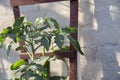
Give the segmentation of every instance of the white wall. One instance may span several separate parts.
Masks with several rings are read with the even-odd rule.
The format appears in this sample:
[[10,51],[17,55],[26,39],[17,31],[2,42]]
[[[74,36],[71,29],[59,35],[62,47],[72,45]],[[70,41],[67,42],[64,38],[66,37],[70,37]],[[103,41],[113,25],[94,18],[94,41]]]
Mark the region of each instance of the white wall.
[[[120,30],[119,32],[120,26],[119,28],[120,22],[120,1],[118,0],[80,0],[79,3],[79,40],[82,48],[86,55],[80,57],[82,77],[82,80],[119,80],[120,78],[120,69],[119,64],[120,66],[120,35]],[[27,20],[30,21],[34,21],[36,17],[52,16],[60,22],[61,26],[68,25],[69,25],[69,2],[59,2],[61,3],[44,4],[36,5],[32,6],[20,7],[22,15],[26,16]],[[14,18],[13,17],[13,13],[9,3],[9,0],[0,0],[0,30],[1,30],[5,27],[13,23]],[[17,53],[11,53],[15,55],[12,58],[8,59],[7,58],[4,51],[1,48],[0,50],[0,79],[3,80],[2,77],[6,77],[11,78],[11,71],[9,71],[9,67],[11,64],[13,62],[19,58]],[[58,74],[65,73],[63,72],[62,72]],[[64,69],[60,69],[63,71],[64,71]],[[62,66],[60,63],[59,66]],[[14,49],[13,52],[15,52]]]
[[80,4],[80,29],[79,27],[80,35],[80,41],[82,45],[83,49],[86,54],[86,56],[85,57],[81,57],[82,75],[82,79],[85,80],[119,80],[120,78],[120,73],[119,75],[120,69],[120,21],[120,0],[79,0],[81,1]]

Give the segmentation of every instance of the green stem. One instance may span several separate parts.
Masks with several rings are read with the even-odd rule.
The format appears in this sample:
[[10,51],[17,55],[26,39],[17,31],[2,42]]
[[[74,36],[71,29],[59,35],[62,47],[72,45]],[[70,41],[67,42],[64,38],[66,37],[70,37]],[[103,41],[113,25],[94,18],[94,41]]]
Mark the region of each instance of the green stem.
[[31,43],[32,55],[32,62],[35,58],[35,51],[33,41],[33,37]]
[[[32,60],[32,56],[31,53],[27,48],[26,46],[27,53],[31,60]],[[30,42],[26,40],[25,40],[29,45],[30,43]]]
[[42,44],[38,45],[35,49],[35,52],[41,45]]
[[[30,41],[29,45],[30,44],[32,52],[31,57],[32,62],[35,58],[35,54],[34,56],[35,52],[33,41],[34,41],[32,37],[29,36]],[[30,26],[30,31],[32,31],[32,28]],[[32,35],[32,34],[33,33],[29,34]]]
[[30,50],[26,49],[27,51],[27,53],[31,60],[32,60],[32,56],[29,51]]

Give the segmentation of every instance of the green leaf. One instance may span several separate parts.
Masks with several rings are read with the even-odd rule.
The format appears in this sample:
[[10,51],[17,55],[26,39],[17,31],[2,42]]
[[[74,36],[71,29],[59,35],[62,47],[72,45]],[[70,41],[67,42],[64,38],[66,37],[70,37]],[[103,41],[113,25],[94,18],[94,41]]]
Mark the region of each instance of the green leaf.
[[23,49],[27,48],[24,46],[20,46],[16,48],[16,51],[18,51],[22,49]]
[[10,32],[10,27],[3,29],[1,33],[1,34],[5,35],[8,34],[9,30]]
[[38,38],[40,35],[40,33],[36,31],[32,32],[31,31],[31,36],[29,37],[34,38]]
[[84,54],[81,49],[78,41],[73,38],[73,37],[69,35],[67,36],[74,48],[78,51],[80,51],[78,52],[82,55],[84,55]]
[[41,19],[39,18],[38,17],[35,21],[36,26],[37,26],[41,23]]
[[38,27],[39,24],[44,24],[45,22],[45,18],[37,18],[35,22],[36,26]]
[[47,26],[43,26],[45,27],[41,27],[39,31],[42,31],[48,28]]
[[35,44],[39,44],[41,40],[42,39],[33,40],[35,41]]
[[22,59],[19,60],[12,64],[10,68],[11,70],[15,70],[19,68],[21,65],[25,65],[27,63]]
[[17,42],[22,41],[24,41],[26,39],[26,35],[22,34],[24,35],[18,36],[16,36],[16,40]]
[[[31,22],[24,22],[25,25],[29,26],[33,26],[35,25]],[[23,27],[24,27],[24,26],[23,25]]]
[[20,80],[27,80],[31,77],[33,76],[34,71],[30,69],[27,70],[27,71],[23,73],[20,77]]
[[76,33],[77,31],[77,29],[72,27],[64,27],[66,28],[62,28],[62,31],[69,34]]
[[53,23],[55,28],[58,29],[59,29],[59,23],[53,18],[49,17],[48,20],[49,20]]
[[27,69],[29,65],[22,65],[15,71],[15,75],[16,74],[20,72],[25,72]]
[[4,39],[1,35],[0,37],[0,40],[2,48],[5,48],[4,44],[5,38]]
[[16,38],[16,34],[10,33],[12,34],[8,34],[9,37],[14,40],[15,44],[17,42]]
[[36,74],[36,72],[31,69],[28,70],[20,76],[20,79],[23,80],[39,80],[37,79],[41,80],[44,80],[42,76],[38,74]]
[[13,41],[11,41],[7,44],[6,48],[6,52],[8,57],[10,57],[10,53]]
[[41,45],[45,47],[44,48],[48,51],[49,49],[49,45],[50,47],[49,41],[47,37],[42,37],[41,41]]
[[32,63],[29,68],[30,69],[32,69],[36,75],[37,74],[38,74],[44,78],[44,80],[49,80],[49,74],[46,68],[44,67],[40,64]]
[[42,80],[43,80],[45,79],[41,76],[37,74],[31,74],[33,75],[28,75],[30,76],[29,79],[32,80],[39,80],[37,79]]
[[53,51],[56,52],[62,52],[69,51],[70,50],[70,46],[63,46],[61,49]]
[[64,35],[60,34],[56,34],[55,37],[55,42],[60,49],[61,49],[64,43]]
[[44,65],[44,64],[49,58],[49,56],[41,56],[40,58],[36,59],[33,61],[34,63]]
[[64,77],[56,76],[52,76],[51,75],[50,80],[65,80]]
[[49,61],[54,61],[58,58],[55,56],[51,56],[49,59]]
[[45,20],[46,27],[51,28],[49,22],[47,21],[49,20],[45,18],[44,20]]
[[19,17],[21,18],[16,19],[13,25],[13,27],[20,27],[24,20],[24,17]]

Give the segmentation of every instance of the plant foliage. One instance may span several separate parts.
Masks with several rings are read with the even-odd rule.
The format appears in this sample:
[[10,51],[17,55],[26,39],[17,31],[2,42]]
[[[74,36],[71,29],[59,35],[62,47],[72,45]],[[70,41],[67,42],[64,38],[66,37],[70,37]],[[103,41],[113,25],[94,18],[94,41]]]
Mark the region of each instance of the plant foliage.
[[[54,56],[51,60],[51,57],[50,57],[42,59],[40,58],[36,59],[34,54],[38,49],[42,48],[42,54],[44,55],[46,51],[52,50],[53,51],[62,51],[60,50],[64,51],[69,49],[68,47],[64,46],[65,38],[66,37],[68,38],[70,42],[73,46],[79,53],[83,55],[84,54],[81,49],[78,41],[74,39],[71,35],[72,33],[76,33],[77,31],[77,29],[72,27],[68,27],[60,28],[59,23],[54,19],[50,17],[41,18],[37,18],[34,24],[30,22],[24,22],[24,17],[19,17],[21,18],[16,19],[13,25],[2,30],[2,31],[0,34],[0,41],[2,46],[6,51],[8,56],[11,50],[12,45],[15,44],[19,43],[20,41],[24,41],[24,44],[17,47],[16,46],[16,51],[23,49],[27,49],[26,50],[31,60],[32,61],[28,64],[23,60],[16,61],[10,68],[12,70],[16,70],[15,76],[14,80],[16,80],[16,75],[16,74],[20,72],[21,74],[19,77],[17,76],[18,79],[21,80],[57,80],[65,80],[65,78],[64,77],[60,77],[56,76],[50,77],[50,75],[48,72],[46,67],[45,66],[48,61],[55,60]],[[11,38],[11,42],[7,45],[7,47],[4,46],[5,41],[7,38],[7,37]],[[39,60],[39,62],[43,61],[44,59],[44,64],[38,63]],[[55,50],[57,46],[58,49],[56,50]],[[55,44],[56,46],[52,46]],[[63,60],[62,58],[61,60]]]

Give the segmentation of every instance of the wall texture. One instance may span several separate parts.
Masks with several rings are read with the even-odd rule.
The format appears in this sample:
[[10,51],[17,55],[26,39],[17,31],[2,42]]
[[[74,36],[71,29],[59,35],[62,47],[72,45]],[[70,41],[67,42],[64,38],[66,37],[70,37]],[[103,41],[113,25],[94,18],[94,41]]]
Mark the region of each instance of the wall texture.
[[120,35],[120,21],[120,0],[80,0],[80,24],[79,28],[80,34],[79,32],[80,37],[80,41],[84,51],[86,54],[86,56],[85,57],[81,57],[82,79],[85,80],[119,80],[120,78]]
[[[79,61],[80,66],[78,67],[79,69],[79,78],[81,72],[82,78],[81,76],[82,80],[118,80],[120,79],[120,31],[120,21],[120,0],[79,0],[79,39],[83,52],[84,50],[85,56],[81,56]],[[57,3],[44,4],[36,5],[32,5],[21,7],[20,6],[21,11],[21,15],[22,15],[26,16],[26,20],[34,22],[35,18],[39,17],[50,16],[51,16],[58,20],[58,21],[61,25],[62,26],[66,25],[65,26],[69,25],[69,2],[61,2]],[[14,73],[9,70],[9,66],[11,65],[11,63],[20,58],[19,57],[18,55],[14,50],[10,53],[15,56],[12,56],[9,60],[7,57],[4,50],[0,48],[0,80],[2,80],[6,78],[11,79],[13,74]],[[12,24],[14,20],[13,13],[9,3],[9,0],[0,0],[0,30],[1,30],[5,27]],[[62,72],[51,69],[54,71],[53,73],[61,74],[64,73],[65,67],[63,67],[62,69],[61,67],[61,71]],[[57,64],[58,68],[64,65],[59,61],[58,62],[60,63],[52,62]],[[81,80],[80,78],[78,80]]]

